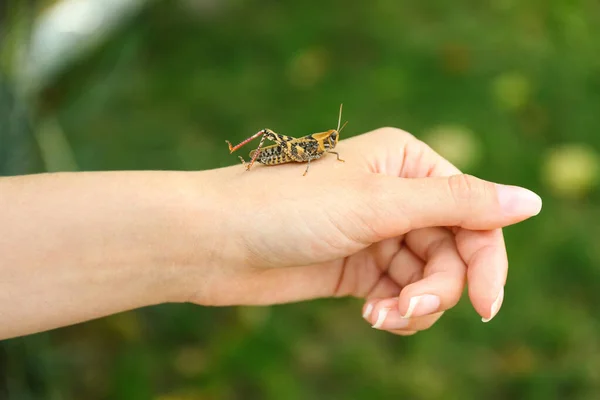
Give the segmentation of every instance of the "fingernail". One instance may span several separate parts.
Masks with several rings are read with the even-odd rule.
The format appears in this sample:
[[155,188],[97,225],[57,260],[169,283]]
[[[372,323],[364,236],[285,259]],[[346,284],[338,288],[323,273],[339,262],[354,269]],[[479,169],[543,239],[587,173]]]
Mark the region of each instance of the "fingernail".
[[482,322],[487,323],[485,322],[489,322],[492,318],[494,318],[497,313],[498,312],[503,300],[504,294],[504,288],[502,288],[496,299],[492,305],[491,308],[491,313],[489,318],[482,318]]
[[375,324],[372,325],[373,328],[379,329],[383,324],[384,323],[388,313],[391,310],[388,308],[383,308],[379,311],[378,316],[378,317],[375,323]]
[[369,303],[366,307],[364,313],[363,312],[363,317],[364,319],[368,319],[371,314],[374,307],[373,304]]
[[407,318],[427,315],[437,311],[440,305],[440,299],[437,295],[424,294],[426,295],[415,296],[410,299],[408,309],[406,313],[402,318]]
[[504,212],[510,215],[521,216],[533,216],[540,213],[542,206],[542,200],[537,194],[527,189],[515,186],[496,184],[498,200],[500,205]]
[[[378,327],[382,329],[389,330],[403,330],[407,328],[411,322],[412,319],[402,318],[399,313],[394,311],[390,310],[391,311],[386,313],[384,320]],[[386,328],[381,328],[384,324]]]

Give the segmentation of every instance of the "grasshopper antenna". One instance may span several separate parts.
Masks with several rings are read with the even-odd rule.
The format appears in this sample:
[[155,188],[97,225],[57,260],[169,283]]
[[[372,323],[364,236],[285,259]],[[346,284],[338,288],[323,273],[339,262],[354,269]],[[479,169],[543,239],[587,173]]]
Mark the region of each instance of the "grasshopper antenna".
[[342,133],[341,132],[344,128],[348,122],[347,120],[342,126],[341,129],[338,130],[338,133]]
[[340,126],[342,113],[343,102],[340,106],[340,109],[338,123],[337,129],[338,133],[342,133],[341,132],[344,128],[348,122],[347,120],[342,126],[340,130]]

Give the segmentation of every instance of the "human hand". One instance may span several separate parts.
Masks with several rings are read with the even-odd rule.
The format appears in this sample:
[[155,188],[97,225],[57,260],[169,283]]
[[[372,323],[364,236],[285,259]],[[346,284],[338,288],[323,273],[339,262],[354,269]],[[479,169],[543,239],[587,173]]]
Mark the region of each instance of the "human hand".
[[444,312],[457,304],[467,280],[469,299],[485,322],[497,313],[502,303],[508,265],[501,228],[521,221],[539,213],[542,199],[526,189],[498,185],[465,175],[423,143],[404,131],[392,128],[383,128],[339,142],[336,149],[345,163],[338,162],[333,154],[313,162],[307,175],[302,177],[306,164],[291,164],[269,167],[258,165],[247,171],[240,165],[210,171],[210,178],[221,188],[214,232],[216,247],[211,257],[217,267],[200,282],[191,284],[196,290],[190,301],[205,305],[270,304],[324,297],[353,296],[364,298],[363,317],[375,327],[405,336],[431,327]]
[[397,129],[385,128],[339,142],[337,149],[345,160],[343,164],[331,155],[313,163],[307,176],[302,176],[306,165],[257,166],[247,173],[241,165],[199,172],[139,171],[89,172],[41,174],[0,179],[0,224],[8,234],[0,236],[0,274],[8,278],[0,282],[0,314],[5,318],[0,330],[1,339],[43,331],[145,306],[174,301],[191,301],[204,305],[269,304],[335,296],[365,297],[364,317],[377,328],[405,335],[426,329],[458,301],[467,279],[471,303],[485,320],[495,316],[502,302],[507,270],[506,252],[500,228],[523,220],[540,212],[541,199],[525,189],[500,186],[465,175],[412,136]]

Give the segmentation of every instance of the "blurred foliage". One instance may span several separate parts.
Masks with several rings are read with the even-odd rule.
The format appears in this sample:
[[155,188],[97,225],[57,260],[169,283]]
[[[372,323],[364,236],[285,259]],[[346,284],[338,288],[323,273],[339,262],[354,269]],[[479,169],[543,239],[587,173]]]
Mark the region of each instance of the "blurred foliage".
[[29,104],[13,83],[13,68],[9,67],[14,63],[14,56],[17,51],[14,47],[19,42],[18,38],[28,25],[29,15],[26,11],[30,9],[25,2],[17,3],[11,0],[0,4],[0,176],[39,172],[43,167],[34,134],[31,118],[31,109]]
[[600,134],[600,3],[594,0],[391,1],[352,2],[339,0],[291,2],[244,0],[156,1],[88,57],[75,64],[39,96],[36,117],[56,122],[68,140],[75,166],[83,170],[148,169],[206,169],[237,163],[228,153],[223,139],[240,140],[264,126],[295,136],[334,127],[340,102],[349,123],[342,135],[351,136],[384,126],[400,127],[423,139],[466,171],[486,179],[530,187],[545,199],[542,215],[505,231],[511,267],[503,308],[494,321],[483,325],[466,298],[433,328],[407,339],[372,330],[360,317],[360,301],[329,300],[262,308],[205,308],[189,305],[163,305],[5,342],[9,385],[15,399],[351,399],[373,398],[440,399],[595,399],[600,397],[600,322],[596,308],[600,301],[600,193],[598,186]]
[[20,174],[40,172],[43,168],[37,144],[35,139],[28,107],[25,101],[19,97],[7,79],[0,70],[0,176],[15,175]]

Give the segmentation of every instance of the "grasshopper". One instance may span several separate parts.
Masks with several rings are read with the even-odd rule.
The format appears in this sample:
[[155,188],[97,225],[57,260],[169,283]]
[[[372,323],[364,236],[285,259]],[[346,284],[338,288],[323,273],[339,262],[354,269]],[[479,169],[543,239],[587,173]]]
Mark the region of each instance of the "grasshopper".
[[[338,161],[344,162],[337,152],[332,151],[336,146],[338,142],[340,133],[345,126],[347,122],[340,129],[340,125],[342,112],[343,103],[340,107],[337,129],[333,129],[323,132],[310,134],[300,138],[296,138],[276,133],[269,129],[263,129],[235,146],[232,146],[230,142],[226,141],[229,147],[230,154],[256,138],[262,136],[257,149],[253,150],[249,153],[251,160],[248,165],[241,156],[239,157],[246,170],[250,170],[255,161],[265,165],[277,165],[294,162],[302,163],[307,161],[307,166],[303,176],[307,174],[311,161],[320,158],[326,153],[331,153],[336,155]],[[264,139],[268,139],[276,143],[276,144],[263,147]]]

